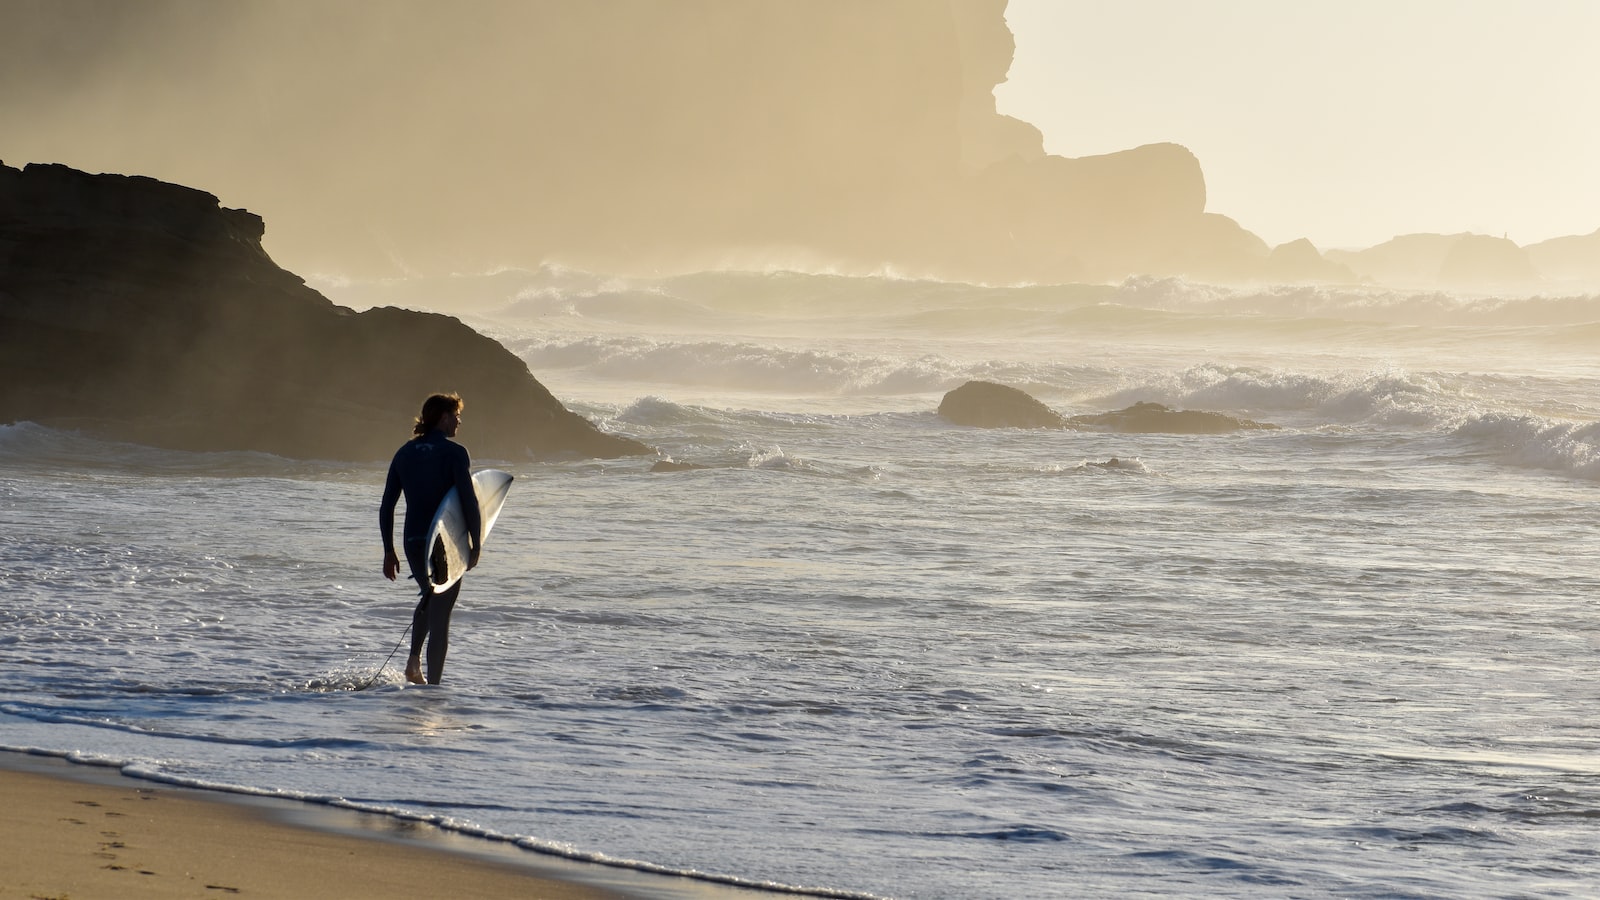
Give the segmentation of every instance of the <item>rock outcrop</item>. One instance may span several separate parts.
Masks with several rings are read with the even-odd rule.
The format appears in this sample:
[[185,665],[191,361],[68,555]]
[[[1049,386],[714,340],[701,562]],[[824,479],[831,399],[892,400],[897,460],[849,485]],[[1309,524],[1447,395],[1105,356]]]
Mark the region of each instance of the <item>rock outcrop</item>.
[[1030,428],[1065,427],[1066,420],[1043,403],[1017,388],[987,382],[971,381],[947,393],[942,400],[938,410],[938,415],[955,424],[987,428]]
[[[1227,217],[1206,213],[1206,183],[1198,160],[1188,149],[1173,143],[1159,143],[1097,156],[1074,158],[1051,156],[1029,159],[1019,156],[995,164],[965,180],[962,195],[950,212],[923,214],[923,223],[934,223],[940,214],[950,218],[938,226],[944,233],[963,233],[963,240],[941,252],[941,272],[957,278],[986,271],[1003,271],[1039,280],[1113,281],[1134,273],[1232,279],[1257,273],[1269,252],[1264,242]],[[900,228],[904,247],[892,248],[894,254],[912,253],[917,232]]]
[[1358,251],[1330,250],[1324,255],[1328,259],[1346,266],[1359,277],[1396,287],[1435,287],[1441,267],[1455,242],[1464,235],[1409,234],[1399,236],[1380,244]]
[[1433,288],[1489,288],[1533,285],[1541,279],[1530,253],[1506,239],[1468,233],[1448,234],[1413,234],[1400,236],[1361,251],[1329,251],[1325,256],[1331,261],[1345,266],[1359,277],[1395,287]]
[[1531,245],[1524,248],[1542,276],[1556,281],[1600,285],[1600,229],[1587,235],[1559,237]]
[[1139,402],[1125,409],[1101,414],[1073,416],[1068,421],[1072,426],[1128,433],[1210,434],[1220,434],[1246,430],[1273,430],[1279,426],[1230,416],[1221,413],[1193,410],[1177,410],[1154,402]]
[[648,470],[652,473],[664,473],[705,470],[711,467],[705,465],[666,459],[659,459]]
[[1452,246],[1441,264],[1438,279],[1442,286],[1462,288],[1524,286],[1538,282],[1539,275],[1526,251],[1508,239],[1469,234],[1460,237]]
[[1140,402],[1122,410],[1098,414],[1064,417],[1030,395],[1016,388],[987,382],[971,381],[947,393],[938,408],[938,415],[955,424],[989,428],[1068,428],[1101,430],[1132,433],[1220,434],[1244,430],[1270,430],[1278,426],[1206,411],[1178,410],[1154,402]]
[[1263,275],[1268,279],[1277,282],[1321,282],[1350,283],[1358,280],[1355,275],[1347,266],[1326,259],[1308,239],[1303,238],[1274,247],[1265,263]]
[[[0,94],[7,154],[55,161],[62,147],[74,148],[74,164],[139,171],[213,190],[265,214],[274,224],[269,247],[289,266],[366,277],[559,263],[595,272],[676,274],[729,266],[878,271],[987,282],[1116,281],[1135,273],[1214,279],[1254,276],[1268,249],[1231,219],[1208,212],[1201,163],[1185,148],[1166,142],[1080,159],[1047,154],[1038,128],[998,113],[994,93],[1011,68],[1015,47],[1002,0],[734,3],[723,0],[410,4],[375,27],[366,4],[273,2],[204,5],[204,16],[168,2],[133,16],[119,0],[10,4],[0,36],[0,61],[18,74]],[[263,141],[262,134],[294,134],[293,142]]]
[[195,450],[258,450],[298,458],[382,460],[404,440],[423,397],[434,391],[458,391],[468,403],[461,438],[478,458],[515,459],[569,455],[612,457],[650,452],[639,442],[602,432],[556,400],[511,352],[453,318],[385,307],[360,313],[337,306],[272,261],[262,247],[263,220],[248,211],[223,208],[210,193],[139,176],[91,175],[61,165],[30,165],[21,170],[0,164],[0,422],[29,421],[158,446]]

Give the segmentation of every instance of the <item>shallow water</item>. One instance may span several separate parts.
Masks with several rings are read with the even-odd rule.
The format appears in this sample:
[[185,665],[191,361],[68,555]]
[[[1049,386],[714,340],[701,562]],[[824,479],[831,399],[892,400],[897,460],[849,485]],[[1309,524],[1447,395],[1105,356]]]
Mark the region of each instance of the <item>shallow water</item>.
[[[0,646],[16,677],[0,703],[0,743],[122,763],[134,774],[382,809],[581,858],[847,895],[942,898],[1086,896],[1432,896],[1583,895],[1600,873],[1600,761],[1594,752],[1600,566],[1591,553],[1600,480],[1600,365],[1591,354],[1600,304],[1595,298],[1481,298],[1283,289],[1248,292],[1148,280],[1117,286],[995,288],[777,273],[629,282],[550,270],[467,312],[580,412],[706,469],[650,474],[651,460],[540,463],[482,460],[519,476],[482,563],[465,582],[444,688],[404,688],[393,664],[364,692],[409,621],[409,593],[380,579],[375,517],[382,466],[293,462],[255,454],[182,454],[102,443],[25,424],[0,427]],[[961,429],[932,414],[942,393],[972,377],[1016,383],[1067,414],[1153,401],[1275,422],[1282,430],[1211,436]],[[370,286],[340,302],[381,302],[384,286]]]

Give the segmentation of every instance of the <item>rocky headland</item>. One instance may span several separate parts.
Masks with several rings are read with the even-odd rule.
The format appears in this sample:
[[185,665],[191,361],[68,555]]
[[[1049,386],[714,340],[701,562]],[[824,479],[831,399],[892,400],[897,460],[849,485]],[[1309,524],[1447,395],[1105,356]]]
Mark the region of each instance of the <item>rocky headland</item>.
[[478,458],[618,457],[652,452],[640,442],[606,433],[565,407],[507,349],[451,317],[386,307],[359,312],[336,305],[273,262],[263,248],[264,220],[248,211],[226,208],[210,193],[145,177],[86,173],[65,166],[32,164],[20,169],[0,164],[0,422],[29,421],[104,437],[184,450],[256,450],[297,458],[382,461],[406,438],[422,398],[433,391],[457,391],[467,402],[462,439]]
[[1600,286],[1600,228],[1586,235],[1560,237],[1523,247],[1542,277],[1562,282],[1581,283]]
[[[119,0],[11,4],[0,37],[0,68],[19,73],[0,94],[9,157],[149,174],[237,198],[271,220],[273,255],[293,267],[365,278],[538,266],[547,261],[592,272],[662,275],[730,268],[879,272],[983,283],[1113,282],[1141,274],[1218,283],[1376,283],[1400,289],[1600,287],[1600,233],[1521,247],[1452,235],[1408,235],[1369,250],[1317,248],[1303,238],[1273,247],[1215,205],[1196,154],[1169,140],[1083,158],[1048,153],[1039,128],[998,111],[995,89],[1010,77],[1016,49],[1004,0],[744,3],[721,0],[613,0],[597,3],[412,4],[374,29],[367,3],[198,4],[204,16],[167,2],[136,16]],[[293,134],[293,142],[262,140],[262,134]]]

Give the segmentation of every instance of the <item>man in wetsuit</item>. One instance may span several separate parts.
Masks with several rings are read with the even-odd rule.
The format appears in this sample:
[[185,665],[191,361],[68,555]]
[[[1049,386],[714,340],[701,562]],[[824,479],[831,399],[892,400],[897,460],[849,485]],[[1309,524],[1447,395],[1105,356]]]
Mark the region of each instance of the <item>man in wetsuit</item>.
[[449,619],[461,586],[460,580],[443,592],[435,593],[430,576],[430,549],[426,544],[433,515],[451,487],[457,487],[470,536],[469,570],[477,564],[482,540],[481,516],[469,469],[471,459],[465,447],[450,440],[457,434],[464,404],[456,394],[433,394],[426,399],[414,426],[414,437],[397,451],[390,466],[379,512],[379,524],[384,546],[384,576],[395,581],[400,567],[393,539],[394,511],[402,492],[407,501],[402,544],[412,576],[420,586],[421,597],[413,617],[410,654],[405,673],[409,683],[423,683],[421,655],[425,640],[427,644],[427,683],[439,685],[448,647]]

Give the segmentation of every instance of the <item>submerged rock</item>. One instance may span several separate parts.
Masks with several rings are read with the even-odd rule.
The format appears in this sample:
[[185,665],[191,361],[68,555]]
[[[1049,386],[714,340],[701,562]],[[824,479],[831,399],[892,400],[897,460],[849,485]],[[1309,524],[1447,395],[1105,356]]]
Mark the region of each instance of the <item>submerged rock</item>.
[[248,211],[223,208],[210,193],[139,176],[92,175],[59,165],[32,164],[20,170],[0,164],[0,422],[31,421],[112,438],[186,450],[257,450],[298,458],[382,460],[406,439],[422,398],[434,391],[458,391],[467,402],[462,439],[479,458],[512,459],[569,455],[615,457],[652,452],[640,442],[605,433],[561,405],[513,353],[452,317],[384,307],[360,312],[337,306],[274,263],[262,247],[264,221]]
[[1068,421],[1073,426],[1134,433],[1218,434],[1244,430],[1264,430],[1277,429],[1276,425],[1232,417],[1221,413],[1191,410],[1176,410],[1158,403],[1140,402],[1126,409],[1101,414],[1073,416]]
[[660,473],[703,470],[710,467],[704,465],[677,461],[669,459],[660,459],[655,462],[649,471],[653,473]]

